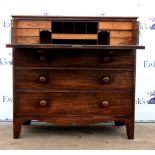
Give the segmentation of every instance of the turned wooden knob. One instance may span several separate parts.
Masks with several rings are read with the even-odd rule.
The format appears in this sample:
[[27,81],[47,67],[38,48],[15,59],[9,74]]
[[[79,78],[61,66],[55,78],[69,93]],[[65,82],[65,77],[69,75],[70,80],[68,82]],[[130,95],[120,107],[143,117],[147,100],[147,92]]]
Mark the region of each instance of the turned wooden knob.
[[102,82],[105,83],[109,83],[110,81],[110,77],[108,76],[106,76],[102,78]]
[[47,57],[43,55],[41,56],[40,57],[40,61],[45,62],[47,59]]
[[47,101],[45,100],[41,100],[40,102],[40,106],[44,107],[45,106],[47,105]]
[[109,102],[107,101],[102,101],[101,104],[102,107],[107,107],[109,104]]
[[41,83],[46,83],[47,81],[47,77],[43,76],[41,76],[40,75],[39,80]]
[[110,60],[110,56],[104,56],[102,59],[103,62],[108,63]]

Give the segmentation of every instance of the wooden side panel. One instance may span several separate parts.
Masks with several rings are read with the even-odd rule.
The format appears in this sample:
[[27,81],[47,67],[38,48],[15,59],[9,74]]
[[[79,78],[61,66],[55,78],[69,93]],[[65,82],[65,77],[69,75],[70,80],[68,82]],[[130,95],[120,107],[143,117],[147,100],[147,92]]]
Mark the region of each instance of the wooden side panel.
[[12,18],[11,23],[11,43],[16,43],[16,31],[17,31],[16,27],[16,23]]
[[132,30],[133,28],[133,23],[131,22],[99,22],[99,23],[98,29],[101,30]]
[[133,35],[134,37],[133,36],[134,42],[135,44],[139,44],[139,22],[137,20],[133,25],[134,30],[133,31]]
[[34,21],[30,21],[26,20],[28,21],[23,20],[25,21],[20,20],[22,21],[17,21],[17,28],[38,28],[47,29],[51,29],[52,28],[51,21],[38,21],[32,20]]

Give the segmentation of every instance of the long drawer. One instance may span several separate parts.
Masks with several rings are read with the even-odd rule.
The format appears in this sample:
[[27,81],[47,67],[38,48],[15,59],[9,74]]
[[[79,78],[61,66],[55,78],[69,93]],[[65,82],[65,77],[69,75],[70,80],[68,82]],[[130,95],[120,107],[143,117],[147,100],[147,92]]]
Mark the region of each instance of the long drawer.
[[106,50],[76,50],[66,49],[65,51],[60,49],[54,50],[38,50],[34,51],[34,49],[16,49],[15,52],[15,58],[14,62],[16,66],[22,66],[33,67],[31,66],[40,67],[66,67],[87,68],[133,68],[133,63],[134,65],[133,58],[133,52],[124,50],[120,51],[122,52],[116,50],[111,52],[112,51]]
[[27,115],[45,115],[43,116],[52,115],[95,115],[93,114],[102,115],[109,115],[113,116],[117,115],[130,115],[132,111],[132,94],[118,93],[104,92],[106,93],[81,93],[77,92],[79,93],[16,93],[15,112],[18,115],[22,114]]
[[99,70],[72,69],[21,69],[17,69],[16,72],[16,78],[15,85],[16,89],[29,89],[36,90],[36,89],[40,90],[44,89],[45,90],[93,90],[105,90],[103,91],[110,89],[123,89],[132,90],[133,88],[133,83],[134,79],[133,74],[133,70],[121,70],[123,71],[115,70]]

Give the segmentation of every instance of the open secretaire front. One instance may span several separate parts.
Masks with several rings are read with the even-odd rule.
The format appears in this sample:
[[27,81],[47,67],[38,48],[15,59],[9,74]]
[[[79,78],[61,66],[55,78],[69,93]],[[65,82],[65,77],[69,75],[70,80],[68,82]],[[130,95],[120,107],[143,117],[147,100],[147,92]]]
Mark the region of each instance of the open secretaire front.
[[134,139],[134,127],[135,85],[136,49],[144,49],[144,46],[138,46],[139,24],[136,17],[75,17],[53,16],[12,16],[12,27],[11,44],[6,45],[13,48],[13,100],[14,138],[19,138],[22,125],[29,123],[33,120],[45,121],[59,125],[86,125],[110,121],[114,121],[116,125],[126,125],[127,133],[129,139]]

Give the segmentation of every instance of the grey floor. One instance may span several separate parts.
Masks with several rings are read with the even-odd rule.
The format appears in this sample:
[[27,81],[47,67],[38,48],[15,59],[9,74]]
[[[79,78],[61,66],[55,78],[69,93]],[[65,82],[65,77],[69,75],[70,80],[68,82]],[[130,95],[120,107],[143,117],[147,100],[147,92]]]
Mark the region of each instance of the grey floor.
[[155,123],[135,123],[135,140],[128,140],[126,135],[126,131],[125,127],[117,127],[112,123],[104,124],[100,124],[95,126],[81,127],[74,126],[70,127],[61,127],[45,123],[37,122],[32,122],[32,124],[27,126],[23,126],[22,129],[20,139],[12,139],[12,122],[0,122],[0,149],[3,150],[31,150],[70,150],[76,150],[74,149],[83,150],[94,150],[98,149],[105,150],[111,150],[115,149],[124,150],[132,149],[137,150],[144,150],[142,149],[150,150],[155,149]]

